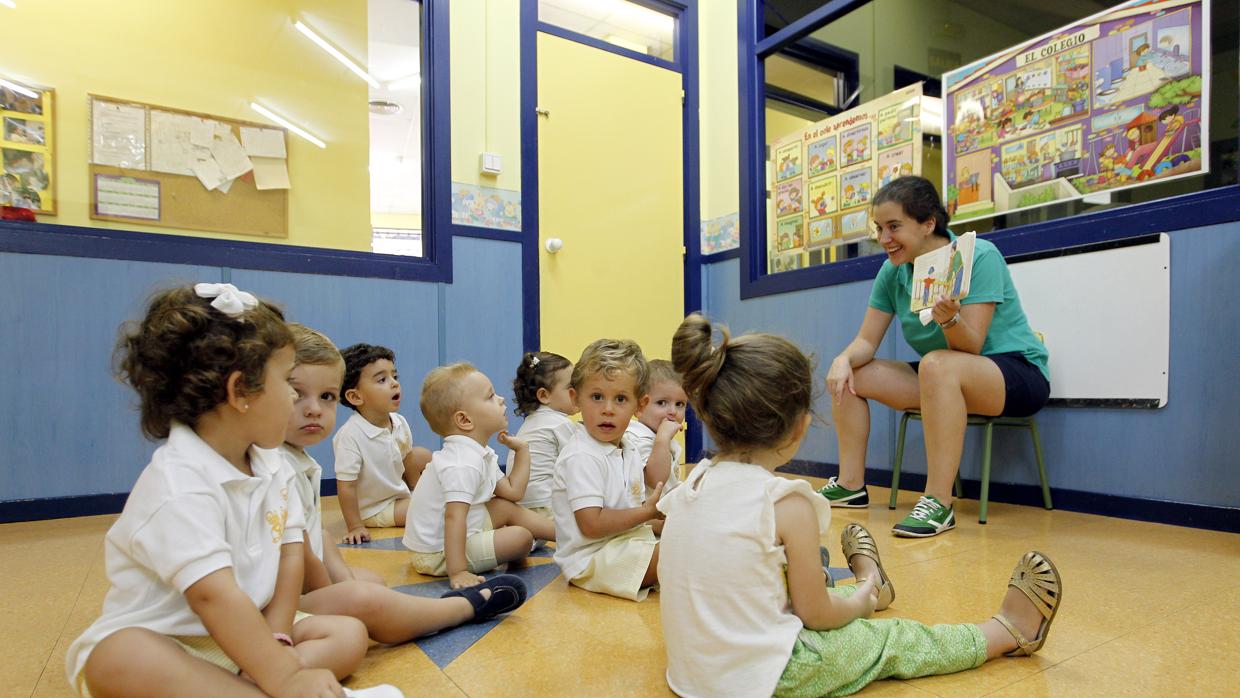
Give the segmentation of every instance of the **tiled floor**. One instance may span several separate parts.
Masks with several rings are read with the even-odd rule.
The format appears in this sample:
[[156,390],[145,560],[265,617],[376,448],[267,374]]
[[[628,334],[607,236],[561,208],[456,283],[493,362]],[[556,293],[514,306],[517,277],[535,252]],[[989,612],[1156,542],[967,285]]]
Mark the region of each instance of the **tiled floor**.
[[[902,494],[902,509],[835,510],[830,545],[839,565],[838,535],[847,521],[861,521],[875,533],[898,594],[889,614],[935,623],[984,620],[995,610],[1012,566],[1024,550],[1039,549],[1052,557],[1065,579],[1065,601],[1044,651],[1033,658],[1001,659],[961,674],[873,684],[864,693],[871,695],[1224,695],[1236,690],[1233,648],[1240,638],[1240,535],[1228,534],[992,503],[988,525],[977,525],[975,500],[958,504],[958,529],[928,540],[894,539],[885,532],[914,503],[914,493]],[[374,647],[348,686],[393,683],[412,696],[670,695],[663,679],[664,660],[657,594],[639,605],[570,588],[553,570],[536,569],[553,563],[546,557],[533,559],[522,574],[541,587],[523,607],[471,644],[465,634],[393,647]],[[101,541],[114,516],[0,525],[0,642],[6,650],[0,664],[0,694],[16,696],[71,696],[63,668],[66,646],[96,617],[106,590]],[[432,582],[410,570],[405,553],[382,547],[344,550],[347,561],[379,571],[391,587]],[[325,517],[334,530],[343,526],[333,497],[325,501]],[[871,501],[884,502],[885,490],[872,488]]]

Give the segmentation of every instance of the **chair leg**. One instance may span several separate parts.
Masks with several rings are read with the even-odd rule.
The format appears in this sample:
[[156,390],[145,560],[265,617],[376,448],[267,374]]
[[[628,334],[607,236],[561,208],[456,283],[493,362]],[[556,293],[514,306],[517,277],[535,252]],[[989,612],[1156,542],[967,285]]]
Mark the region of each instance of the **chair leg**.
[[981,480],[979,523],[986,524],[987,516],[991,459],[993,428],[993,421],[988,421],[985,426]]
[[904,453],[905,439],[907,424],[911,416],[908,412],[903,412],[898,430],[897,441],[897,446],[895,454],[892,473],[891,490],[889,502],[889,509],[896,509],[899,485],[900,472]]
[[963,489],[961,476],[958,467],[958,472],[955,481],[955,497],[958,499],[963,498]]
[[1053,510],[1052,500],[1044,460],[1043,450],[1041,445],[1039,432],[1035,420],[1030,417],[1030,427],[1041,484],[1044,506],[1048,510]]

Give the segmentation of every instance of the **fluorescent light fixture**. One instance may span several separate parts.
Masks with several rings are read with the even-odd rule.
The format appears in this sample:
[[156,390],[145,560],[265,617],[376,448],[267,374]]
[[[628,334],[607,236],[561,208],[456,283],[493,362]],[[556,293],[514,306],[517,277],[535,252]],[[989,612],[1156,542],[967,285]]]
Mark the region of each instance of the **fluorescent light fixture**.
[[414,74],[403,77],[390,82],[386,86],[388,90],[393,91],[414,88],[420,85],[421,81],[421,77],[419,73]]
[[250,105],[253,110],[291,131],[297,135],[321,148],[325,148],[327,144],[318,138],[259,104],[252,102]]
[[[37,92],[25,87],[7,80],[0,79],[0,85],[24,96],[34,99],[38,99],[40,96]],[[0,4],[4,2],[4,0],[0,0]]]
[[294,27],[300,32],[360,77],[372,87],[378,89],[380,85],[379,81],[351,59],[300,21],[295,21]]
[[16,9],[16,3],[12,0],[0,0],[0,4],[13,9]]

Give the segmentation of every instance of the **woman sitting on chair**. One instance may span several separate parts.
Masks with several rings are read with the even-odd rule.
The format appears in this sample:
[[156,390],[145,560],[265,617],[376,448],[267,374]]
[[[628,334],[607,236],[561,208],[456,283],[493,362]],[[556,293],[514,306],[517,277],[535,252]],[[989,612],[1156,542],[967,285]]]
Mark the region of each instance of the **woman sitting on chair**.
[[[898,410],[921,409],[928,464],[926,490],[910,514],[892,528],[896,536],[927,538],[955,527],[952,486],[959,467],[968,415],[1025,417],[1038,412],[1049,398],[1048,352],[1030,328],[1004,258],[991,242],[977,238],[969,294],[959,302],[941,296],[932,311],[934,322],[924,326],[910,308],[913,260],[918,256],[951,243],[956,237],[947,229],[948,215],[933,184],[922,177],[904,176],[881,188],[871,204],[879,242],[889,255],[875,279],[868,308],[857,336],[832,362],[826,379],[839,446],[840,474],[819,491],[835,507],[868,507],[864,475],[870,423],[869,398]],[[905,340],[923,359],[918,363],[874,359],[875,353],[894,316],[898,316]]]

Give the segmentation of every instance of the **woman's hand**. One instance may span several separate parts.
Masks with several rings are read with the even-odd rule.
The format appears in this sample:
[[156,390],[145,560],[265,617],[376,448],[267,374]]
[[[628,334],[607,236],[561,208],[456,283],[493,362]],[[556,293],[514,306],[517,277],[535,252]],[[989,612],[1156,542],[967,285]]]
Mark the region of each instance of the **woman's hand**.
[[961,309],[961,303],[957,300],[953,300],[946,297],[940,297],[936,304],[932,307],[932,317],[940,326],[952,320]]
[[853,383],[853,370],[849,360],[844,354],[833,359],[826,378],[828,392],[832,395],[833,402],[838,403],[843,399],[845,390],[852,394],[857,395]]

